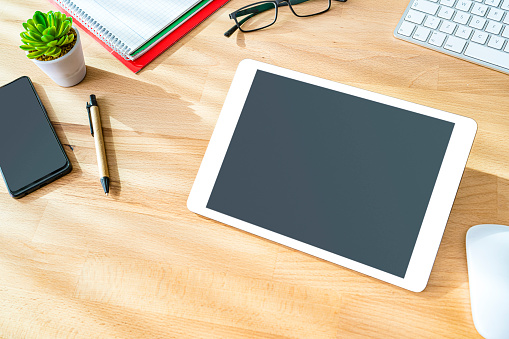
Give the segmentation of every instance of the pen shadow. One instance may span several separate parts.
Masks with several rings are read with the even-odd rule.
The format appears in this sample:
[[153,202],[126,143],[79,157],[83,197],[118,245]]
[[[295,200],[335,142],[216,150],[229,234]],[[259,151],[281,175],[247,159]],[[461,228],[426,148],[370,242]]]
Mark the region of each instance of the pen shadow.
[[[154,138],[163,145],[170,145],[175,142],[175,138],[187,137],[187,132],[179,127],[180,123],[192,127],[191,132],[199,129],[201,118],[191,107],[192,103],[182,99],[180,95],[166,91],[164,87],[172,88],[170,80],[162,79],[161,85],[156,85],[156,81],[147,82],[139,80],[133,75],[132,77],[124,76],[94,67],[87,66],[87,76],[80,85],[80,92],[88,93],[83,102],[89,99],[88,94],[95,94],[99,105],[109,172],[110,172],[111,188],[109,195],[117,199],[120,195],[122,188],[120,168],[129,169],[132,163],[146,163],[150,159],[144,159],[145,153],[141,151],[137,153],[137,147],[143,147],[142,143],[146,142],[147,138]],[[88,130],[89,121],[84,111],[82,120]],[[148,119],[146,114],[140,112],[150,112]],[[129,159],[125,156],[126,152],[129,153]]]
[[78,161],[74,152],[74,145],[70,144],[65,132],[65,123],[61,123],[56,119],[56,115],[52,105],[43,86],[42,86],[37,83],[33,83],[35,89],[40,98],[55,132],[72,166],[71,172],[55,180],[31,193],[19,200],[20,202],[25,203],[36,200],[58,189],[59,188],[72,183],[74,179],[82,176],[82,171]]

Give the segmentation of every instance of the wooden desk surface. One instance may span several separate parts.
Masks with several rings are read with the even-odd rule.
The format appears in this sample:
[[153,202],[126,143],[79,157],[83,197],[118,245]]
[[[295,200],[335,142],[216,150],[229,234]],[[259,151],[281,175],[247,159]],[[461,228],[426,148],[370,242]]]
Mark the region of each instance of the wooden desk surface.
[[[53,9],[45,0],[0,0],[0,81],[1,85],[23,75],[30,75],[73,165],[74,172],[20,200],[10,198],[4,185],[0,183],[0,338],[156,338],[191,337],[242,338],[253,337],[332,338],[376,337],[381,338],[479,338],[471,318],[464,237],[468,228],[479,223],[509,223],[509,76],[395,39],[392,33],[409,0],[348,0],[347,4],[334,2],[329,12],[312,18],[296,18],[283,7],[276,24],[268,30],[225,38],[222,33],[233,25],[226,14],[253,1],[233,0],[135,76],[85,33],[82,37],[88,73],[84,82],[72,88],[60,88],[29,61],[18,47],[21,24],[36,11]],[[427,288],[421,293],[413,293],[188,212],[185,203],[239,61],[251,58],[470,117],[478,121],[478,132]],[[112,183],[110,197],[105,197],[99,184],[95,150],[84,105],[90,93],[96,93],[100,104]]]

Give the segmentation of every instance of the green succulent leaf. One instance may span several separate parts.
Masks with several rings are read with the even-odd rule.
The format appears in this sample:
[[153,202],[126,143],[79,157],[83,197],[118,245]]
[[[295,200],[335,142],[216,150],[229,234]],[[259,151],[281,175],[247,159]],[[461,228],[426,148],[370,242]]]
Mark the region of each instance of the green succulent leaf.
[[40,41],[36,39],[27,34],[27,32],[24,32],[20,33],[21,38],[24,39],[35,42],[39,42]]
[[55,27],[53,26],[52,25],[49,29],[49,33],[47,33],[53,36],[56,36],[57,32]]
[[42,36],[42,35],[35,31],[29,31],[28,34],[29,37],[37,41],[40,41]]
[[36,41],[23,38],[22,37],[21,41],[26,44],[37,44],[38,42]]
[[62,21],[60,18],[59,12],[57,12],[55,13],[54,14],[55,19],[54,26],[57,32],[59,32]]
[[44,53],[47,55],[53,56],[54,52],[55,54],[56,48],[57,47],[51,47]]
[[74,39],[74,33],[73,35],[72,33],[68,35],[67,38],[66,43],[64,43],[64,45],[67,44],[71,43]]
[[48,26],[51,27],[53,27],[55,24],[55,17],[53,11],[51,11],[47,13]]
[[32,52],[26,55],[32,59],[43,55],[57,57],[61,55],[62,49],[59,47],[72,43],[76,36],[70,32],[72,24],[72,17],[68,17],[64,14],[60,12],[49,11],[48,13],[43,13],[37,10],[32,18],[23,23],[24,32],[20,33],[21,40],[23,45],[19,47],[23,50]]
[[39,49],[45,47],[46,47],[46,43],[42,42],[37,42],[39,43],[30,43],[29,45],[34,47],[35,48]]
[[71,27],[71,26],[70,22],[66,20],[66,21],[63,22],[59,32],[57,36],[62,36],[68,33]]
[[47,27],[47,23],[45,15],[41,12],[40,11],[36,11],[34,14],[33,19],[38,25],[42,25],[45,29]]
[[27,57],[30,59],[33,59],[43,55],[45,53],[42,51],[36,51],[32,52],[28,54],[27,53]]
[[34,31],[39,31],[37,32],[41,33],[37,27],[37,23],[32,19],[28,19],[30,20],[27,20],[26,24],[27,24],[29,30]]
[[63,36],[58,40],[57,45],[60,46],[64,44],[64,42],[66,42],[67,37],[65,36]]
[[55,47],[53,48],[47,52],[46,53],[46,54],[54,57],[58,57],[61,53],[61,48],[57,47]]
[[41,38],[42,41],[47,42],[53,41],[56,38],[52,35],[48,34],[44,35]]

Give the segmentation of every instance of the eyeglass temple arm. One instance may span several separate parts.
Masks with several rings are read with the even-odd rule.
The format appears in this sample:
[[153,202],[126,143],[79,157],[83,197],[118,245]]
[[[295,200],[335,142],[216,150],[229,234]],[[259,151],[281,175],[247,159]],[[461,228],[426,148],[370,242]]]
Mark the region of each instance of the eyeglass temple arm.
[[[225,31],[224,36],[229,37],[239,28],[237,27],[239,26],[235,25],[226,32]],[[249,20],[249,19],[259,13],[254,13],[244,18],[238,22],[238,25],[242,25],[245,21]]]

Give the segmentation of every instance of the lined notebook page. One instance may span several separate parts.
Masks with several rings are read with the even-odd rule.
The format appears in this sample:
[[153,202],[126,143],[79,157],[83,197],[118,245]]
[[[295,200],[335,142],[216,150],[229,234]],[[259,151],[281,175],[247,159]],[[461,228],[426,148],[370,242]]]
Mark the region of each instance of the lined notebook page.
[[173,0],[169,1],[157,0],[129,0],[125,1],[117,0],[61,0],[57,2],[65,3],[74,8],[74,12],[80,13],[81,17],[88,21],[93,20],[111,35],[115,37],[117,41],[112,41],[113,44],[121,42],[124,46],[117,47],[127,53],[138,48],[194,6],[199,1],[195,0]]

